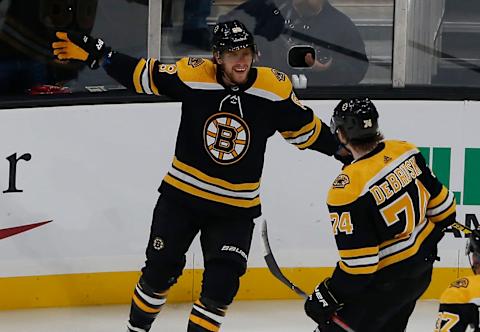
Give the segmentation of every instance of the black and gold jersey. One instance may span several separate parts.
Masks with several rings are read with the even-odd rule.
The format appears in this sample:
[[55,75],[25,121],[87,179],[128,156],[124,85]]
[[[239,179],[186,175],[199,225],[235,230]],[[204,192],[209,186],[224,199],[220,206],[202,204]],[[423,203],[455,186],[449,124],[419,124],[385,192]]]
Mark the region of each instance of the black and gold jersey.
[[425,254],[436,250],[436,245],[443,235],[442,230],[454,221],[456,209],[454,195],[442,185],[427,166],[424,158],[414,145],[403,141],[388,140],[380,143],[373,151],[344,168],[335,180],[328,194],[327,203],[340,258],[333,275],[330,285],[347,297],[361,291],[375,276],[390,277],[394,278],[401,271],[406,271],[417,264],[424,265]]
[[163,64],[154,59],[134,59],[121,54],[114,54],[105,68],[110,75],[126,86],[140,93],[169,96],[182,101],[182,113],[173,162],[160,187],[162,194],[175,196],[176,199],[184,199],[194,205],[204,207],[223,215],[231,214],[256,217],[260,214],[260,184],[267,139],[277,131],[290,143],[301,149],[314,149],[330,155],[336,151],[337,145],[327,126],[297,99],[287,75],[270,68],[251,68],[247,83],[237,86],[225,86],[216,65],[208,59],[194,58],[183,58],[175,64]]
[[439,311],[434,332],[463,332],[467,331],[476,332],[480,332],[479,321],[480,293],[480,275],[459,278],[451,284],[443,293],[440,298],[440,302]]

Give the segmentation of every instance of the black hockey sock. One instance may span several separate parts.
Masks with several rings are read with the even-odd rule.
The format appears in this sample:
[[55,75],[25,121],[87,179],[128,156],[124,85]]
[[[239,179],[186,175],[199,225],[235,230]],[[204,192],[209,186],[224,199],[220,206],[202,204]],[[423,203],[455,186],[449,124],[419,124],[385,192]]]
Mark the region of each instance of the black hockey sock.
[[193,305],[189,319],[187,332],[216,332],[220,330],[220,327],[226,313],[227,306],[221,305],[210,300],[206,299],[202,299],[196,301]]
[[127,323],[128,331],[131,332],[148,332],[150,329],[153,322],[158,314],[161,310],[166,301],[167,291],[161,292],[154,292],[144,283],[140,280],[135,289],[132,299],[129,322]]

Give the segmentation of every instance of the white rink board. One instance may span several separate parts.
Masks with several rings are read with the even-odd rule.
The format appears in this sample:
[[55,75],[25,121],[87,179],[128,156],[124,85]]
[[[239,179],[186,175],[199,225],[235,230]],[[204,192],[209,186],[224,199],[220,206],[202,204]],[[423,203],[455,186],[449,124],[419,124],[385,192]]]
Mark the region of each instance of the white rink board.
[[[172,160],[177,130],[180,118],[180,105],[176,103],[100,105],[4,110],[0,111],[0,229],[48,220],[52,223],[18,235],[0,240],[0,277],[137,270],[142,266],[153,208],[158,196],[157,189]],[[300,151],[285,142],[277,133],[268,143],[262,185],[263,217],[268,219],[272,247],[281,265],[294,267],[333,266],[338,258],[325,205],[326,191],[342,166],[337,161],[313,151]],[[480,134],[477,127],[480,122],[480,102],[378,101],[381,128],[386,138],[410,140],[419,146],[448,147],[452,151],[450,188],[455,191],[463,191],[464,148],[480,148]],[[463,255],[465,240],[448,235],[442,243],[438,267],[467,267]],[[8,157],[15,153],[19,157],[29,152],[32,160],[18,162],[16,172],[16,187],[24,192],[2,193],[8,188],[10,169]],[[335,101],[307,101],[320,118],[328,124]],[[250,267],[264,267],[263,251],[257,229],[249,260]],[[199,246],[196,240],[188,255],[187,268],[202,266]],[[460,206],[458,219],[463,222],[465,213],[474,213],[480,221],[480,206]]]

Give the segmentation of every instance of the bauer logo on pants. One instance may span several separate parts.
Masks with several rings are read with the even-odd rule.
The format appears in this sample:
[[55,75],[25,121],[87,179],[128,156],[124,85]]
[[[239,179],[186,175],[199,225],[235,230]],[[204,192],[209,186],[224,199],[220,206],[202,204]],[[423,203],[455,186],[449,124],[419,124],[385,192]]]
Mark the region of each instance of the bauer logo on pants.
[[212,159],[217,163],[226,165],[236,163],[244,156],[248,149],[250,137],[249,129],[244,120],[235,114],[227,113],[218,113],[209,118],[205,123],[204,132],[204,136],[205,148]]
[[246,260],[248,260],[248,257],[246,253],[241,249],[234,246],[224,245],[221,249],[221,251],[225,251],[234,252],[238,254],[244,258]]

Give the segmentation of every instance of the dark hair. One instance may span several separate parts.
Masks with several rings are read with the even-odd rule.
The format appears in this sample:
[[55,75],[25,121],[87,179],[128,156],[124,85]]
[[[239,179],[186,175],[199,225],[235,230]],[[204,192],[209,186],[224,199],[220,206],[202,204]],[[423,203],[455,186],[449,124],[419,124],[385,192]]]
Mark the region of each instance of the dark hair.
[[356,139],[351,139],[347,142],[351,145],[356,149],[362,151],[370,151],[376,147],[384,138],[383,134],[380,132],[376,132],[378,133],[374,136],[364,138]]

